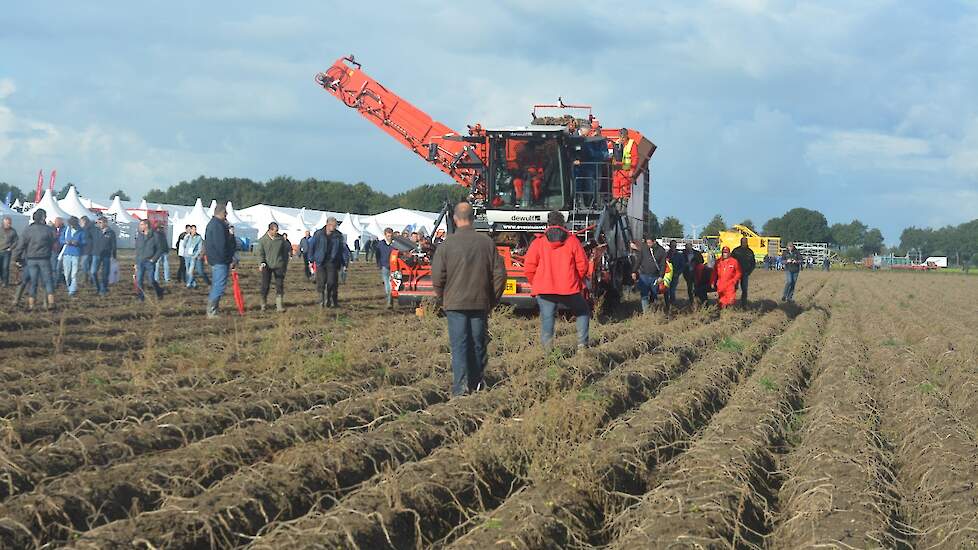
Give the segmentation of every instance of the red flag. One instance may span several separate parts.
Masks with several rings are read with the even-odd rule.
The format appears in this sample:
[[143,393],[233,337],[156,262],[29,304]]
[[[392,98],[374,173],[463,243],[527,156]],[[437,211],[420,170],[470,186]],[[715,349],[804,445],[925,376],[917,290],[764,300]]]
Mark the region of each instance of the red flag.
[[36,203],[39,202],[42,197],[44,180],[43,175],[43,169],[39,170],[38,179],[36,189],[35,198],[34,202]]
[[55,190],[56,170],[52,170],[50,176],[49,184],[49,188],[52,192],[52,196]]
[[245,312],[245,309],[243,296],[239,282],[239,275],[235,269],[232,273],[233,296],[240,315],[244,316]]

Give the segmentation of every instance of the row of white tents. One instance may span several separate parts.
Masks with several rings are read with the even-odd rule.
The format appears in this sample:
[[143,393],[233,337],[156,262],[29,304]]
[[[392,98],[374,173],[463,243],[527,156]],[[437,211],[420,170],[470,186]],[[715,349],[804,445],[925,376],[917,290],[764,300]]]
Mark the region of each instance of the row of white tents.
[[[400,208],[374,215],[365,215],[260,204],[238,210],[228,202],[228,221],[234,228],[236,236],[248,242],[255,240],[267,230],[269,223],[276,222],[282,232],[288,233],[291,241],[296,244],[306,231],[312,232],[324,226],[329,216],[337,219],[351,249],[358,238],[362,245],[369,240],[382,238],[384,229],[390,228],[398,232],[405,230],[429,234],[435,231],[436,213]],[[193,206],[162,204],[148,205],[145,200],[135,205],[116,196],[109,205],[102,205],[79,195],[72,185],[64,199],[56,200],[50,189],[36,204],[23,205],[18,200],[11,206],[0,204],[0,216],[11,216],[16,229],[20,230],[27,225],[36,209],[43,208],[49,223],[58,217],[67,220],[70,216],[94,218],[101,214],[112,221],[119,237],[119,247],[132,247],[137,222],[162,212],[167,212],[169,237],[174,244],[186,225],[195,225],[202,234],[218,202],[212,199],[209,207],[205,208],[200,197]]]

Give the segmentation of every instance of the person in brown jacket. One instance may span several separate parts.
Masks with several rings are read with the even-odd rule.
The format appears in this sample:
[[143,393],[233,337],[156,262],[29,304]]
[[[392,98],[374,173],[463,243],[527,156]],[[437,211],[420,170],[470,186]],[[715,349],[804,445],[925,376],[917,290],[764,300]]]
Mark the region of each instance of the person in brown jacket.
[[459,396],[482,389],[484,369],[487,362],[488,312],[499,302],[505,287],[507,273],[492,238],[474,231],[474,210],[469,203],[459,203],[452,214],[457,229],[437,249],[431,264],[432,284],[447,317],[453,372],[452,395]]

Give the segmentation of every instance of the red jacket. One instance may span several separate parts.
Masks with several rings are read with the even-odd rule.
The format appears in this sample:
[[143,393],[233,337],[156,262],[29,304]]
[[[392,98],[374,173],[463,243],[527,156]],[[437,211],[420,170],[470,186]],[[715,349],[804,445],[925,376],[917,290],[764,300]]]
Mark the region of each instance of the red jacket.
[[526,276],[532,287],[532,295],[546,294],[571,295],[580,293],[584,287],[584,281],[588,271],[588,262],[583,247],[577,237],[569,233],[564,227],[550,226],[532,242],[526,255],[524,264]]
[[712,276],[712,284],[716,287],[718,292],[726,290],[732,291],[735,285],[739,282],[742,274],[739,263],[735,258],[731,257],[726,259],[718,259],[716,263]]

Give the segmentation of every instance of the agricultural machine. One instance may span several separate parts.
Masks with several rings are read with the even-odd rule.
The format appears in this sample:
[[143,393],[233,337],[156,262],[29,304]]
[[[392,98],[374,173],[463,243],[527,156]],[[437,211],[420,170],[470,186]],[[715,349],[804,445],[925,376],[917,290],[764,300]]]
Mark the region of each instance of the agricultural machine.
[[[549,210],[563,212],[568,228],[579,236],[589,256],[588,298],[610,304],[616,303],[623,285],[630,281],[629,243],[632,235],[641,236],[649,213],[649,161],[657,146],[633,129],[602,129],[588,106],[563,104],[535,105],[530,125],[494,128],[472,125],[464,135],[435,120],[367,75],[352,55],[337,60],[329,69],[316,75],[317,84],[426,161],[469,189],[469,200],[476,212],[475,228],[492,236],[505,263],[508,276],[503,301],[519,308],[535,308],[531,287],[524,274],[523,257],[533,239],[545,229]],[[434,295],[430,275],[430,253],[414,243],[396,238],[395,251],[390,255],[392,294],[400,304],[414,304]],[[449,232],[453,229],[450,212],[453,206],[447,201],[434,228],[445,218]]]

